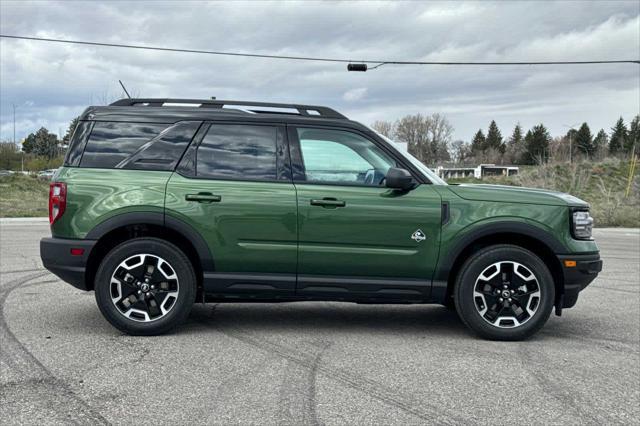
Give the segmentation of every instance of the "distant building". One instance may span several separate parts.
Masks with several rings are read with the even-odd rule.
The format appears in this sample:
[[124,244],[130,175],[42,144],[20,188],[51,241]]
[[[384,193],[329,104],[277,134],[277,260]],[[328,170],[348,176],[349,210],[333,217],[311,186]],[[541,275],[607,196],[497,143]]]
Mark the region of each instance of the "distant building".
[[492,164],[482,164],[476,167],[448,167],[438,166],[435,171],[442,178],[446,180],[451,179],[472,178],[481,179],[486,176],[510,176],[517,175],[519,171],[519,166],[503,166]]

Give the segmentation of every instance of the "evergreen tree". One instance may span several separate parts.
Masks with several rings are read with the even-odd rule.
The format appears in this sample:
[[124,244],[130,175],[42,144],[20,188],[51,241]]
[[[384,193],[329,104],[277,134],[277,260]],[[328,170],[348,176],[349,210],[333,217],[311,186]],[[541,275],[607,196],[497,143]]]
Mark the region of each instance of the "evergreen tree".
[[519,146],[523,143],[522,129],[519,123],[515,125],[515,127],[513,132],[508,142],[509,145]]
[[567,133],[564,138],[568,145],[567,152],[570,152],[569,157],[571,158],[575,157],[577,151],[579,150],[576,148],[577,142],[576,144],[576,139],[578,135],[578,131],[575,129],[570,129]]
[[604,153],[607,148],[608,144],[608,136],[604,130],[605,129],[600,129],[593,141],[594,151],[598,158],[602,158]]
[[549,154],[549,145],[551,138],[548,131],[543,124],[540,124],[535,126],[530,130],[527,133],[525,137],[525,151],[523,155],[522,162],[524,164],[541,164],[547,162]]
[[521,158],[524,151],[524,142],[521,125],[518,123],[515,127],[512,134],[507,142],[505,152],[507,161],[514,164],[518,162]]
[[486,139],[485,149],[493,148],[497,150],[503,154],[505,151],[506,146],[503,142],[501,133],[495,121],[496,120],[492,120],[489,127]]
[[22,148],[25,153],[32,153],[38,156],[48,157],[49,159],[55,157],[58,153],[58,140],[57,135],[50,133],[46,128],[42,127],[37,132],[29,134],[23,143]]
[[629,131],[626,139],[625,150],[627,153],[636,152],[636,156],[640,150],[640,115],[636,115],[631,122],[629,127]]
[[575,142],[576,150],[584,155],[588,158],[591,158],[595,152],[593,144],[593,139],[588,125],[585,121],[580,127],[575,136]]
[[609,152],[612,154],[616,154],[621,152],[624,150],[625,144],[628,138],[628,131],[626,126],[622,117],[620,117],[613,128],[609,143]]
[[472,155],[476,156],[480,154],[485,150],[486,142],[486,138],[483,133],[481,129],[479,129],[477,133],[475,135],[472,141],[471,146]]
[[70,123],[70,124],[62,140],[62,144],[67,145],[68,145],[78,123],[79,119],[79,117],[75,117]]

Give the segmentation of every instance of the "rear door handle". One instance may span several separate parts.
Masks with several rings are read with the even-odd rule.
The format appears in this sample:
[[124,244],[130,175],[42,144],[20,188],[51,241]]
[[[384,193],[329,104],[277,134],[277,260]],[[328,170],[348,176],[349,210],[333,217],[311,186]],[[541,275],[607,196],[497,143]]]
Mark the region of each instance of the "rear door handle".
[[197,194],[189,194],[185,195],[185,201],[193,201],[202,203],[221,202],[221,196],[206,192],[201,192]]
[[324,198],[322,199],[314,199],[310,200],[310,204],[313,206],[320,206],[326,208],[332,208],[343,207],[347,206],[345,201],[338,200],[334,198]]

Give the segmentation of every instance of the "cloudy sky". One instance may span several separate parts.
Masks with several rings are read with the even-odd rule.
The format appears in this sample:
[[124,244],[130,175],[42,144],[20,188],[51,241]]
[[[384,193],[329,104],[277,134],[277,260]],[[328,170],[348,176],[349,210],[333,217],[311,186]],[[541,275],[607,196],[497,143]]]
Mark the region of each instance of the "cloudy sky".
[[[542,121],[555,136],[567,132],[565,126],[587,121],[594,131],[610,128],[620,115],[628,121],[640,111],[640,66],[631,64],[613,65],[494,67],[386,66],[364,73],[347,73],[345,64],[254,59],[83,46],[0,39],[0,140],[13,139],[12,104],[16,104],[16,130],[18,140],[43,125],[55,132],[64,132],[69,120],[91,104],[102,104],[120,96],[119,79],[123,80],[131,92],[143,97],[177,97],[235,99],[329,105],[368,125],[378,119],[394,120],[406,114],[442,112],[455,127],[454,138],[470,141],[474,132],[494,118],[506,136],[518,121],[526,128]],[[335,57],[350,59],[461,61],[530,61],[639,59],[640,55],[640,1],[626,1],[398,3],[394,2],[242,3],[172,2],[37,2],[1,0],[0,5],[1,33],[5,34],[196,49],[288,55]]]

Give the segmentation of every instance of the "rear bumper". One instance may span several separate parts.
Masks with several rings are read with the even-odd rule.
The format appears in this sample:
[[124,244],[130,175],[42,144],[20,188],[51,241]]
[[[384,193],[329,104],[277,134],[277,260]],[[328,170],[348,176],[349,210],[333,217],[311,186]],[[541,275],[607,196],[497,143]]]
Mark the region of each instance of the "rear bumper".
[[[84,240],[53,238],[43,238],[40,242],[40,253],[42,262],[45,268],[59,277],[64,281],[79,289],[85,290],[89,290],[85,278],[86,266],[90,253],[97,241],[93,240]],[[72,255],[71,249],[83,249],[82,255]]]
[[[564,293],[562,296],[562,308],[569,308],[574,306],[577,301],[579,293],[591,283],[602,269],[603,263],[598,252],[593,254],[571,255],[557,255],[562,266],[564,281]],[[565,266],[565,261],[575,261],[575,266],[569,267]]]

